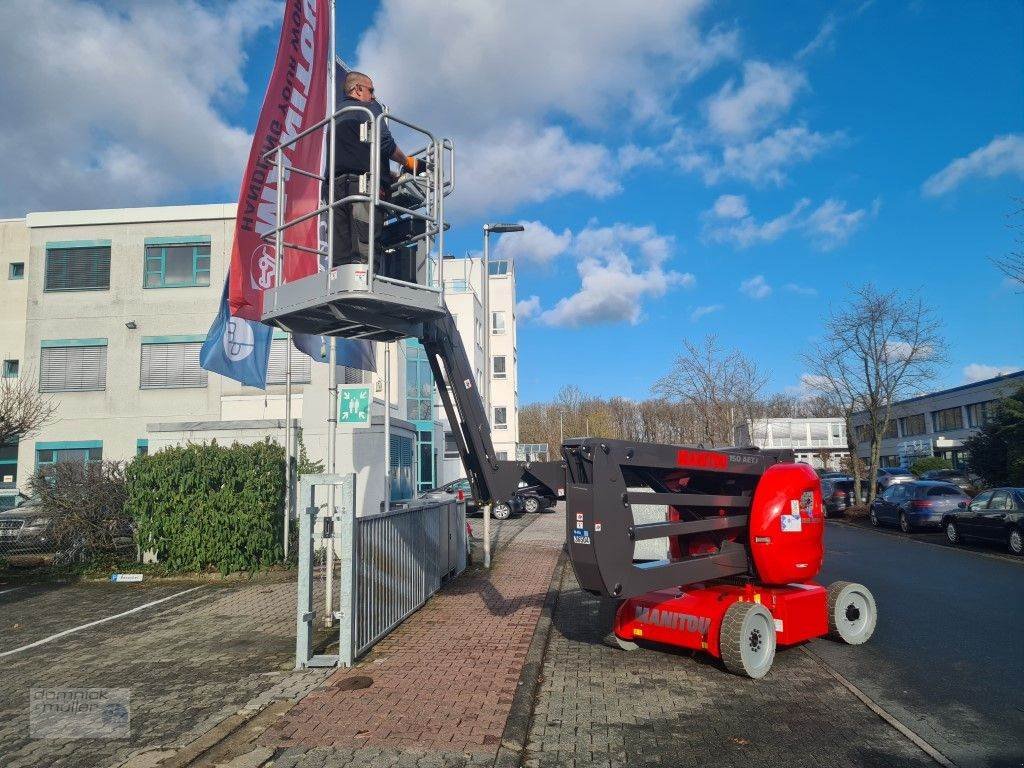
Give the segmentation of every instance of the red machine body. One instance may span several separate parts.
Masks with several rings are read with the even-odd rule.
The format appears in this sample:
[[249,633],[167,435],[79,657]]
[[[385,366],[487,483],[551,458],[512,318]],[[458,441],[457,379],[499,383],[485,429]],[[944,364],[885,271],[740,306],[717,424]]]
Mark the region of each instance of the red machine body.
[[617,611],[614,624],[614,635],[625,641],[643,640],[706,652],[717,658],[722,658],[719,642],[723,617],[730,606],[737,602],[759,603],[769,610],[775,622],[777,645],[790,645],[827,634],[829,630],[827,614],[827,593],[824,587],[808,584],[781,586],[738,585],[722,583],[704,585],[695,585],[684,590],[667,590],[650,593],[623,601]]
[[[772,614],[777,645],[790,645],[829,634],[827,589],[808,582],[818,574],[824,558],[824,518],[819,478],[806,464],[779,464],[768,467],[754,489],[746,535],[757,583],[726,581],[690,585],[675,589],[654,591],[623,601],[617,611],[614,626],[615,636],[628,643],[643,640],[706,652],[721,659],[720,640],[724,615],[735,602],[759,603]],[[726,537],[732,542],[744,536],[733,533],[695,536],[684,542],[670,539],[670,558],[712,550]],[[678,511],[670,509],[669,520],[678,519]]]

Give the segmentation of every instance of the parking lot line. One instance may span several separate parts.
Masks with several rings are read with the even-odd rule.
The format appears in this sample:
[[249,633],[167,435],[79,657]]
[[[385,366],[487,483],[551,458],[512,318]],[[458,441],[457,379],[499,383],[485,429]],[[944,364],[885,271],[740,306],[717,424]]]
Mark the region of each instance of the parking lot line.
[[0,652],[0,659],[50,642],[69,635],[146,609],[173,599],[182,595],[201,589],[205,585],[200,585],[136,607],[120,613],[106,617],[75,627],[65,630],[29,644],[8,651]]

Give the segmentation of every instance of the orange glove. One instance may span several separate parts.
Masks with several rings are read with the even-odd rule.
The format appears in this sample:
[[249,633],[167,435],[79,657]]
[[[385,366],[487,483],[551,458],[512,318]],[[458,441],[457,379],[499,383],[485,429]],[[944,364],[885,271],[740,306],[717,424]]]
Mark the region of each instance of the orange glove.
[[427,172],[427,167],[425,162],[413,157],[406,157],[405,164],[405,168],[409,170],[413,175],[417,175]]

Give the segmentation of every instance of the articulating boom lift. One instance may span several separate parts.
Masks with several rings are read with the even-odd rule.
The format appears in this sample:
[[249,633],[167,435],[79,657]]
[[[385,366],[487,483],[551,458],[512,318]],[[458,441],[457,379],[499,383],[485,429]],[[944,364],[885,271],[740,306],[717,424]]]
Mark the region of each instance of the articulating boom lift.
[[[279,269],[289,247],[284,233],[297,223],[355,202],[370,203],[371,216],[386,215],[382,236],[376,238],[371,217],[368,264],[345,264],[265,291],[263,321],[288,331],[383,341],[416,338],[423,344],[477,502],[484,504],[508,500],[522,478],[566,495],[568,551],[582,589],[621,600],[613,630],[620,648],[635,649],[640,640],[703,651],[722,659],[728,670],[759,679],[769,671],[777,647],[827,635],[855,645],[867,641],[875,629],[877,607],[864,586],[840,581],[826,588],[812,583],[822,564],[824,519],[819,479],[807,465],[794,463],[791,452],[658,445],[592,438],[570,440],[562,448],[563,462],[515,462],[496,459],[485,408],[464,345],[443,297],[444,198],[454,190],[454,145],[388,113],[375,117],[365,109],[371,166],[361,193],[335,201],[332,187],[322,208],[290,222],[279,222],[266,239],[275,243]],[[399,177],[386,198],[380,194],[380,125],[386,120],[425,136],[428,145],[414,155],[426,161],[427,174]],[[654,539],[668,541],[665,558],[646,561],[635,556],[635,543]],[[664,507],[666,520],[641,525],[635,521],[633,504]],[[281,162],[277,147],[266,156]]]

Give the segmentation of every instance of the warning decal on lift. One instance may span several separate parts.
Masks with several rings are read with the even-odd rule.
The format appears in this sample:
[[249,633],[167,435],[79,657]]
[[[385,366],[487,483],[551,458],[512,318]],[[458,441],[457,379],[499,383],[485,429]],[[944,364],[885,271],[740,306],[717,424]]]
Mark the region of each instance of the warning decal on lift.
[[780,518],[782,532],[800,532],[802,529],[802,521],[799,515],[782,515]]
[[578,544],[590,545],[591,543],[590,535],[588,530],[581,528],[573,529],[573,543]]

